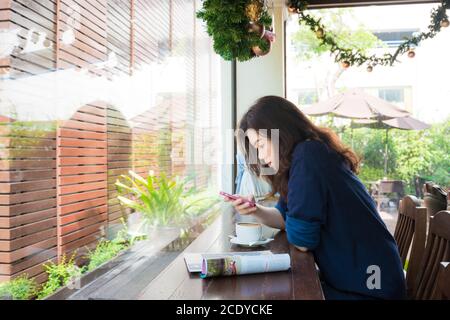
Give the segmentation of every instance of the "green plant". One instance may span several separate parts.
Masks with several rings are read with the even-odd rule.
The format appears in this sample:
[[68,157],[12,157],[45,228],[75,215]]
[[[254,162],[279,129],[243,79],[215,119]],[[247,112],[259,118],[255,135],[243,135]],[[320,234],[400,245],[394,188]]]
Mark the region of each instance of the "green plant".
[[[382,41],[377,38],[373,33],[369,31],[354,13],[353,9],[343,8],[331,10],[318,10],[313,13],[324,22],[329,25],[329,32],[333,34],[337,43],[341,46],[346,46],[354,50],[358,50],[366,54],[368,49],[383,45]],[[310,60],[323,54],[328,53],[332,49],[331,45],[327,43],[323,44],[320,38],[318,38],[315,31],[312,31],[309,25],[302,21],[299,29],[293,36],[293,44],[296,49],[298,58],[304,61]],[[349,20],[355,21],[358,24],[355,30],[351,28],[345,23]]]
[[360,172],[358,176],[369,190],[371,186],[371,182],[377,181],[381,179],[383,177],[384,173],[384,169],[381,167],[376,168],[370,166],[362,165],[360,169]]
[[75,252],[68,261],[64,254],[60,263],[55,263],[51,262],[47,264],[44,264],[44,269],[48,275],[48,279],[42,288],[38,295],[38,299],[42,299],[48,296],[53,293],[58,289],[63,286],[67,285],[70,281],[74,281],[75,279],[80,277],[85,270],[79,267],[75,263],[75,257],[76,253]]
[[[431,128],[421,131],[389,130],[388,151],[388,179],[404,180],[405,184],[405,192],[409,194],[415,194],[414,177],[419,176],[426,180],[432,181],[444,187],[448,187],[450,183],[450,145],[448,142],[448,136],[450,136],[450,117],[441,123],[433,124]],[[362,163],[360,177],[363,182],[375,181],[383,178],[384,174],[383,170],[384,162],[385,134],[385,130],[378,130],[363,128],[353,130],[345,129],[342,136],[344,142],[348,145],[353,144],[355,150],[362,158]]]
[[118,255],[118,253],[132,246],[137,241],[143,240],[146,237],[132,237],[128,236],[127,227],[123,217],[121,220],[124,228],[119,231],[113,240],[101,240],[97,245],[94,251],[89,251],[86,258],[89,258],[89,265],[80,268],[75,263],[76,251],[68,261],[64,254],[60,263],[49,262],[43,266],[48,276],[48,279],[40,290],[34,279],[30,279],[27,275],[23,275],[13,280],[0,284],[0,298],[11,298],[15,300],[29,300],[35,298],[42,299],[50,295],[55,292],[60,288],[80,278],[83,273],[94,270],[95,268]]
[[95,269],[99,266],[115,257],[122,251],[129,247],[128,243],[119,238],[117,238],[111,241],[107,240],[101,240],[93,251],[89,251],[87,255],[89,259],[89,263],[87,267],[87,271],[91,271]]
[[0,284],[0,298],[11,298],[14,300],[30,300],[36,296],[38,291],[37,287],[38,287],[34,279],[30,279],[27,275],[22,275],[10,281]]
[[[204,20],[206,23],[208,35],[212,37],[214,42],[214,51],[226,60],[231,60],[236,59],[240,61],[245,61],[253,58],[252,47],[258,46],[264,51],[268,50],[268,45],[266,41],[259,36],[256,32],[249,31],[250,18],[246,15],[246,10],[255,0],[204,0],[202,9],[197,13],[197,17]],[[272,23],[272,19],[269,15],[266,10],[263,10],[256,23],[264,26],[268,28]]]
[[93,251],[89,250],[86,256],[89,260],[89,263],[85,269],[87,271],[91,271],[95,269],[99,266],[117,256],[121,251],[125,250],[134,245],[135,242],[140,241],[145,239],[145,237],[130,237],[128,234],[128,229],[125,221],[122,217],[121,220],[123,227],[122,229],[118,231],[114,239],[110,240],[104,239],[100,240],[96,247]]
[[428,136],[431,142],[430,146],[431,156],[430,167],[428,172],[422,172],[425,178],[445,187],[450,187],[450,144],[448,141],[450,134],[450,118],[448,118],[442,123],[437,125],[433,125],[431,129],[428,132]]
[[191,179],[187,178],[182,179],[178,177],[174,179],[169,178],[162,172],[158,178],[150,174],[146,179],[133,171],[129,171],[129,175],[123,175],[117,180],[116,184],[119,194],[118,198],[121,204],[131,208],[140,213],[144,216],[146,223],[157,226],[179,225],[186,221],[187,217],[186,212],[197,203],[204,199],[200,199],[188,200],[198,191],[193,187],[187,187]]

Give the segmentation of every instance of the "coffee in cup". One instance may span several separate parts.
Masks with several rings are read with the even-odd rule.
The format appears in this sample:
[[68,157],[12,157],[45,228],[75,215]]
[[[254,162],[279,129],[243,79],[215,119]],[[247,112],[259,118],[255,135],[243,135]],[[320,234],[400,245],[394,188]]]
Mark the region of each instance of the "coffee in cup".
[[238,240],[247,243],[259,241],[262,237],[262,225],[257,223],[247,223],[241,222],[243,223],[237,223],[236,226],[236,235]]

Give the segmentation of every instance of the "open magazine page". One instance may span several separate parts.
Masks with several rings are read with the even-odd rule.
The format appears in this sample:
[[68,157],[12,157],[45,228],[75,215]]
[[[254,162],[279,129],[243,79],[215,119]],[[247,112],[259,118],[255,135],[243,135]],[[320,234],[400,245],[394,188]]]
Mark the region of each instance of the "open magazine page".
[[219,258],[210,258],[204,257],[202,264],[201,278],[205,278],[219,276],[225,276],[272,272],[285,271],[290,269],[291,263],[289,254],[273,254],[269,255],[248,256],[236,255]]

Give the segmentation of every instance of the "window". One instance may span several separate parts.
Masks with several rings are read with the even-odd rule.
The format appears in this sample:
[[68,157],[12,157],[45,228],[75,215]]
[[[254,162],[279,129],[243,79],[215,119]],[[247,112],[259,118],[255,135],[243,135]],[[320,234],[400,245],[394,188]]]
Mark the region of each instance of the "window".
[[421,31],[418,29],[412,29],[414,30],[396,31],[387,31],[373,32],[373,34],[379,38],[386,45],[389,47],[397,47],[402,43],[404,42],[405,38],[411,38],[414,34],[415,33]]
[[[212,51],[212,43],[200,21],[195,19],[195,11],[201,4],[200,0],[140,1],[86,1],[64,0],[62,6],[56,6],[55,1],[13,0],[0,5],[0,152],[0,283],[24,272],[41,283],[45,278],[42,263],[74,254],[80,258],[103,237],[113,238],[118,230],[123,229],[122,218],[127,218],[132,210],[119,201],[116,183],[131,171],[142,176],[192,178],[186,185],[195,188],[192,198],[206,190],[217,191],[218,169],[215,152],[221,148],[216,130],[220,124],[219,81],[219,59]],[[195,218],[201,218],[213,204],[197,205],[189,213]],[[175,221],[162,215],[157,219],[149,216],[150,224],[170,225]],[[190,227],[187,215],[176,221],[179,227]],[[170,213],[182,215],[184,211]]]
[[[301,108],[315,101],[326,101],[340,93],[350,89],[363,88],[367,94],[384,99],[410,112],[412,116],[428,124],[439,122],[449,116],[450,109],[446,103],[449,99],[449,90],[444,79],[449,70],[449,64],[444,63],[447,59],[446,53],[450,48],[449,33],[444,29],[434,38],[422,42],[413,59],[406,54],[398,56],[399,62],[392,66],[376,66],[368,73],[368,65],[354,66],[344,70],[335,60],[328,50],[319,45],[316,35],[305,26],[298,25],[298,14],[290,14],[286,22],[286,98]],[[429,22],[429,12],[438,7],[439,3],[424,4],[357,6],[350,8],[310,10],[309,13],[321,18],[330,32],[338,33],[337,39],[344,37],[349,44],[365,47],[367,56],[394,53],[397,46],[403,39],[416,33],[428,30]],[[380,48],[378,39],[388,45]]]
[[378,96],[383,99],[390,102],[395,103],[404,103],[404,89],[402,88],[383,88],[378,90]]

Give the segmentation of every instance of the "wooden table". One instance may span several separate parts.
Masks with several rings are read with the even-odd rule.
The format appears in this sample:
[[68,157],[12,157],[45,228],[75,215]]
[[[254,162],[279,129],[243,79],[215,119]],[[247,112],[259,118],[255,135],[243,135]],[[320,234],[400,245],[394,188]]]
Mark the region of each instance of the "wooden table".
[[145,300],[162,299],[189,300],[212,299],[222,299],[289,300],[293,299],[300,300],[320,300],[324,299],[312,253],[303,253],[298,250],[288,243],[285,232],[276,233],[275,240],[265,246],[252,249],[243,248],[231,244],[228,236],[234,233],[236,216],[231,212],[225,212],[188,247],[184,252],[188,253],[221,252],[259,250],[270,250],[274,253],[290,253],[292,270],[282,272],[201,279],[198,273],[191,274],[187,271],[183,254],[178,257],[143,290],[138,298]]

